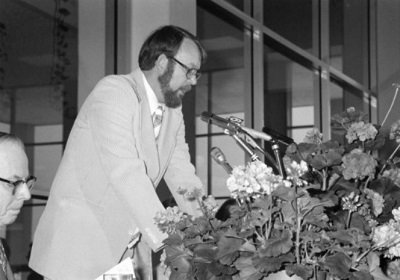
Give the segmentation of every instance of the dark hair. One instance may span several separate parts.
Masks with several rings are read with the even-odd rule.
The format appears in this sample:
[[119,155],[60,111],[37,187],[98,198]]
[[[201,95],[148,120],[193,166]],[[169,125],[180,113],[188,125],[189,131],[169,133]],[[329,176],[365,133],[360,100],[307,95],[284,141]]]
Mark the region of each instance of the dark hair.
[[182,28],[171,25],[161,27],[153,32],[145,41],[142,46],[140,51],[138,61],[140,69],[144,71],[152,69],[154,66],[156,61],[161,54],[164,54],[169,57],[174,57],[178,51],[184,38],[191,40],[195,43],[199,50],[201,57],[201,63],[203,64],[206,58],[206,54],[205,50],[198,39],[193,34]]

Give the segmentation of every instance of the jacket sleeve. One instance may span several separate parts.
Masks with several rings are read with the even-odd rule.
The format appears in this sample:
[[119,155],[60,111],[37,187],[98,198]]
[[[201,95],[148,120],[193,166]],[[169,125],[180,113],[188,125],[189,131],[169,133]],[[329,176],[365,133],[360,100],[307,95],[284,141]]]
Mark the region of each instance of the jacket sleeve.
[[181,119],[179,128],[176,137],[176,143],[171,160],[165,173],[164,178],[174,197],[178,205],[181,210],[192,215],[197,216],[201,214],[198,202],[194,201],[189,201],[177,192],[179,188],[185,189],[191,191],[195,188],[201,189],[205,195],[205,191],[202,182],[195,173],[195,169],[190,160],[190,156],[188,146],[185,140],[185,129],[182,112],[178,109],[177,109]]
[[167,236],[158,229],[154,222],[157,211],[165,211],[156,193],[152,182],[147,174],[145,163],[139,156],[137,145],[138,133],[140,133],[140,123],[139,102],[131,87],[114,76],[114,78],[105,78],[95,89],[88,109],[86,118],[92,134],[93,144],[98,155],[105,174],[111,186],[115,191],[121,202],[125,204],[148,245],[155,251],[162,247],[162,242]]

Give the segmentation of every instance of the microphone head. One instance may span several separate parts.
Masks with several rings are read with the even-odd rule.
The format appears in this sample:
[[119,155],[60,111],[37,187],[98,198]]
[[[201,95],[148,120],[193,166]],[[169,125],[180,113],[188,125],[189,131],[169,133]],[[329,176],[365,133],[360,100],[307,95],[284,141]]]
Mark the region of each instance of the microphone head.
[[201,120],[202,120],[208,123],[210,122],[213,115],[214,114],[212,114],[208,112],[205,111],[201,113]]
[[276,131],[270,128],[266,127],[265,127],[261,130],[266,133],[270,135],[274,138],[281,143],[285,145],[289,145],[295,142],[294,141],[292,138],[291,138]]
[[217,147],[212,147],[210,151],[210,153],[212,157],[218,164],[222,164],[222,163],[226,162],[226,159],[222,151]]

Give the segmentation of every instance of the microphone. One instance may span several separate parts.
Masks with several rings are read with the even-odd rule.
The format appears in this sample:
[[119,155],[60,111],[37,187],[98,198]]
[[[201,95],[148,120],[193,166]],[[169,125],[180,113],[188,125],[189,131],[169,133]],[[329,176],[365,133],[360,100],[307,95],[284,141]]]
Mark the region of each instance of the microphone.
[[[231,132],[244,132],[256,139],[261,139],[265,141],[271,141],[276,140],[286,145],[288,145],[294,142],[291,138],[287,137],[269,129],[266,131],[271,133],[269,134],[242,126],[239,124],[228,119],[223,118],[211,113],[207,112],[203,112],[201,115],[201,119],[206,122],[228,130]],[[266,130],[266,128],[263,129]]]
[[241,128],[248,133],[248,134],[254,138],[259,139],[261,139],[267,141],[271,141],[274,139],[269,135],[267,134],[250,128],[244,127]]
[[212,147],[210,151],[210,153],[215,162],[222,166],[229,175],[231,174],[233,169],[231,165],[227,162],[226,158],[222,151],[217,147]]
[[211,113],[207,112],[203,112],[201,115],[201,119],[206,122],[212,124],[213,124],[225,130],[226,129],[230,131],[231,132],[236,132],[240,130],[240,126],[237,124],[227,119],[223,118]]
[[273,136],[271,137],[286,145],[290,145],[290,144],[294,143],[294,140],[291,138],[285,135],[279,133],[270,128],[266,127],[264,127],[263,130],[264,134],[271,135]]

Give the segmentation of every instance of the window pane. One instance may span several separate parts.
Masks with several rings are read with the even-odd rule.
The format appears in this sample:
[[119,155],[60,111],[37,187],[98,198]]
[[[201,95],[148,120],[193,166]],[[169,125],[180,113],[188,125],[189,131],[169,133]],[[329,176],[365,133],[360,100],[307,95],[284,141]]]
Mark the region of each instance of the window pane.
[[32,191],[33,194],[42,195],[46,196],[49,193],[52,182],[60,162],[62,154],[62,145],[44,145],[42,146],[37,146],[29,147],[26,152],[32,151],[34,155],[30,158],[31,168],[33,169],[32,172],[38,179],[36,184]]
[[[314,109],[315,111],[315,81],[318,77],[310,70],[306,68],[267,46],[264,46],[264,54],[266,57],[264,65],[264,94],[265,126],[278,132],[293,138],[296,141],[302,135],[298,135],[299,130],[293,130],[303,126],[313,127],[315,122]],[[290,135],[293,131],[297,131],[297,135]]]
[[264,25],[301,48],[315,55],[318,55],[318,50],[313,48],[313,18],[319,18],[313,15],[312,0],[269,0],[267,1],[263,1],[264,9]]
[[296,142],[294,143],[299,143],[303,142],[306,135],[308,131],[310,131],[311,128],[299,128],[297,129],[292,129],[290,132],[292,136],[292,139]]
[[329,16],[330,22],[329,26],[330,30],[329,34],[330,52],[330,57],[333,66],[344,73],[362,84],[368,84],[368,69],[369,65],[368,44],[368,9],[369,1],[347,0],[336,0],[334,1],[329,1]]

